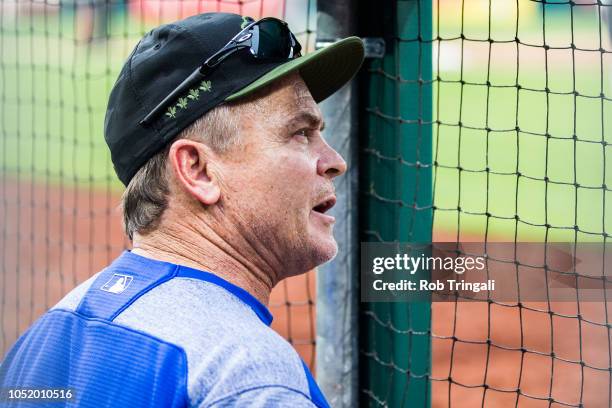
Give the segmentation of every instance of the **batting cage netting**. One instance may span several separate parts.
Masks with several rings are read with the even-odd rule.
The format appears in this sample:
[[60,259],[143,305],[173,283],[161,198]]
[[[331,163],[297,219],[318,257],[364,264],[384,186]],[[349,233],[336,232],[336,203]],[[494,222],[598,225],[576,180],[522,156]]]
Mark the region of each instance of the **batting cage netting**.
[[[108,264],[130,244],[122,233],[119,205],[122,187],[115,176],[103,135],[103,123],[109,92],[125,59],[143,34],[157,25],[199,13],[215,11],[232,12],[253,17],[274,16],[286,19],[306,51],[314,49],[315,3],[311,1],[258,0],[250,1],[124,0],[24,1],[1,0],[0,5],[0,138],[1,142],[0,221],[0,347],[3,355],[25,329],[39,316],[75,286]],[[285,281],[272,293],[270,308],[275,317],[273,327],[293,344],[310,367],[314,366],[315,294],[314,272]]]
[[[516,299],[468,301],[458,296],[444,301],[357,302],[348,276],[345,297],[325,305],[330,314],[338,304],[358,304],[358,318],[351,319],[348,306],[336,323],[341,335],[359,337],[358,359],[343,350],[338,389],[323,387],[334,406],[445,407],[612,407],[612,317],[606,291],[612,285],[604,264],[599,275],[603,298],[583,302],[576,282],[566,287],[575,292],[575,300],[521,299],[525,274],[552,272],[546,260],[523,261],[517,249],[521,243],[608,243],[612,197],[607,186],[612,120],[612,0],[387,0],[379,2],[337,2],[350,5],[358,35],[386,42],[384,57],[370,50],[358,81],[357,114],[350,126],[359,126],[359,136],[339,142],[358,145],[359,157],[350,164],[358,169],[359,199],[344,206],[344,214],[359,215],[358,233],[347,223],[340,234],[346,242],[339,242],[343,265],[353,265],[351,240],[367,242],[456,243],[458,251],[470,242],[489,252],[489,272],[496,260],[489,248],[503,242],[511,258],[506,273],[515,277]],[[123,62],[141,36],[156,25],[201,12],[226,11],[254,17],[275,16],[285,19],[308,52],[316,49],[317,11],[335,8],[312,0],[0,0],[0,345],[3,355],[25,329],[67,292],[112,261],[129,243],[123,235],[118,206],[122,187],[116,179],[102,132],[107,98]],[[344,295],[333,290],[317,293],[313,272],[282,282],[271,295],[272,326],[295,346],[311,369],[315,362],[315,300]],[[577,280],[576,261],[569,256],[563,274]],[[338,188],[352,190],[350,179]],[[335,321],[329,318],[323,327],[333,328]],[[358,273],[344,266],[337,271]],[[348,103],[334,108],[349,111]]]
[[[485,248],[493,243],[506,242],[511,251],[523,242],[607,243],[610,229],[609,145],[612,135],[612,61],[611,28],[612,4],[606,1],[438,0],[430,1],[393,1],[368,5],[361,10],[363,35],[385,38],[387,51],[383,59],[370,61],[362,104],[365,117],[362,152],[363,240],[371,242],[474,242]],[[612,403],[612,374],[610,301],[604,297],[611,281],[599,270],[603,299],[583,303],[576,288],[574,301],[522,301],[520,295],[506,303],[489,298],[479,302],[463,301],[361,304],[361,397],[369,406],[504,407],[609,407]],[[509,264],[519,289],[522,275],[535,271],[515,256]],[[550,272],[545,260],[538,271]]]

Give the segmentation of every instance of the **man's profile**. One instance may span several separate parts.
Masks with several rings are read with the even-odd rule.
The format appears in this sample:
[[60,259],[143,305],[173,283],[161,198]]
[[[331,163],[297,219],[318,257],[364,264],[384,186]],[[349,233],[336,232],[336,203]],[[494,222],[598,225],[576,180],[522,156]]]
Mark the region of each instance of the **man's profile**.
[[105,122],[105,136],[117,175],[126,187],[122,200],[124,227],[134,246],[73,291],[39,319],[14,345],[0,368],[0,388],[70,388],[71,399],[52,401],[59,406],[107,407],[142,406],[176,407],[279,406],[304,407],[329,406],[311,374],[292,346],[269,327],[272,317],[266,306],[271,289],[282,279],[305,272],[333,258],[338,250],[333,234],[334,218],[326,212],[335,204],[333,180],[347,171],[345,161],[320,135],[325,123],[317,104],[350,80],[363,61],[363,44],[354,36],[302,57],[301,46],[284,21],[271,18],[256,20],[233,14],[207,13],[158,27],[147,34],[129,56],[110,95]]

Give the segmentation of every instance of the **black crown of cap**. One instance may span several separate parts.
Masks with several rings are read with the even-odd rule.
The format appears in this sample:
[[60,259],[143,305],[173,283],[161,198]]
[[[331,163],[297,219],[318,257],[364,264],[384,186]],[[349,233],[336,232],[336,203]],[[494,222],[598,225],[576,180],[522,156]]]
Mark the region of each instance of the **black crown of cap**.
[[152,30],[141,39],[126,61],[111,92],[105,117],[104,130],[105,139],[110,149],[114,168],[119,178],[126,186],[141,166],[170,142],[182,131],[205,113],[221,103],[229,96],[283,62],[257,62],[246,53],[236,53],[226,60],[204,81],[180,98],[148,127],[139,124],[146,114],[162,100],[179,84],[193,72],[204,60],[226,44],[240,30],[246,20],[241,15],[228,13],[205,13],[160,26]]

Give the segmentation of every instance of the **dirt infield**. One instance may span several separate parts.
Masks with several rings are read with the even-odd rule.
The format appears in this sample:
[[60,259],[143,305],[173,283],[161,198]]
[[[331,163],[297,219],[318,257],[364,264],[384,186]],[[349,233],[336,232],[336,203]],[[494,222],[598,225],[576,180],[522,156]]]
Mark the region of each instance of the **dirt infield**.
[[[432,407],[514,407],[529,408],[573,406],[576,407],[612,407],[612,335],[611,326],[612,301],[567,301],[570,295],[561,302],[520,302],[506,300],[489,303],[482,301],[432,302]],[[496,256],[517,261],[536,258],[542,245],[517,244],[514,256],[510,247],[494,243],[508,241],[503,237],[488,237],[488,253],[494,260]],[[502,272],[516,267],[489,261],[487,273],[494,277],[505,277],[496,284],[505,283],[507,288],[517,285],[516,276],[535,278],[545,270],[537,268],[519,268],[518,275]],[[560,246],[547,246],[549,253],[555,252],[554,256],[547,258],[548,264],[561,270],[571,264],[571,257],[557,250]],[[546,298],[542,289],[521,278],[521,299]],[[482,254],[477,250],[485,238],[473,235],[462,235],[463,249],[470,253]],[[434,242],[453,242],[457,237],[438,232],[434,234]]]
[[[432,394],[434,407],[515,407],[578,406],[580,400],[586,408],[609,406],[612,333],[605,304],[599,303],[580,304],[580,310],[574,303],[507,305],[464,303],[433,303],[432,340],[433,351]],[[40,315],[73,287],[103,267],[126,247],[117,210],[118,196],[110,192],[40,185],[27,180],[8,180],[0,183],[0,269],[0,288],[2,292],[0,306],[1,347],[4,354],[17,337]],[[272,292],[271,310],[274,315],[273,327],[293,344],[307,363],[314,368],[315,347],[315,275],[311,273],[285,281]]]
[[[606,322],[603,303],[583,303],[579,311],[584,320],[564,316],[576,316],[576,305],[568,302],[551,304],[537,303],[510,306],[490,305],[483,303],[460,302],[456,303],[433,303],[433,367],[432,398],[434,407],[543,407],[579,406],[590,407],[610,407],[610,328],[589,322]],[[549,308],[555,315],[548,313]]]

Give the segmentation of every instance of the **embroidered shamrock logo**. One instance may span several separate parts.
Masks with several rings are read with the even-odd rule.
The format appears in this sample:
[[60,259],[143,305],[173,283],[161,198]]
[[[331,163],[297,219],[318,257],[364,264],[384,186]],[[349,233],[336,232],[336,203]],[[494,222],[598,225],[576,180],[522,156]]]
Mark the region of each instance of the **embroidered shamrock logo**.
[[190,99],[194,100],[198,100],[199,98],[199,89],[190,89],[187,97]]
[[205,92],[209,92],[212,90],[212,86],[211,81],[202,81],[200,86],[199,89]]
[[165,114],[167,116],[170,118],[175,119],[179,109],[188,109],[189,100],[199,100],[200,95],[200,91],[207,92],[211,92],[212,89],[212,85],[211,81],[202,81],[199,86],[200,87],[190,89],[186,95],[178,99],[177,103],[175,105],[168,108]]
[[169,106],[167,113],[166,111],[166,115],[170,117],[171,118],[175,118],[176,116],[176,107],[172,106],[170,108]]
[[185,109],[187,107],[188,103],[188,102],[187,98],[183,97],[181,98],[179,98],[177,105],[180,108]]

